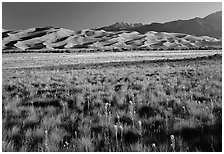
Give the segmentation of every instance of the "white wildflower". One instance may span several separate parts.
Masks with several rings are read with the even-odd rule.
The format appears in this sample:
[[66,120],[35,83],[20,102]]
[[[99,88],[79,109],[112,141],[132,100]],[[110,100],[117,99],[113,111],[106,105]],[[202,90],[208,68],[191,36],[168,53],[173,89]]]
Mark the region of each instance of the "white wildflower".
[[118,129],[117,125],[114,125],[116,137],[117,140]]
[[118,123],[120,123],[120,116],[117,114]]
[[156,146],[155,142],[154,144],[153,142],[152,147],[155,148]]
[[122,133],[123,131],[123,126],[122,125],[119,126],[121,130]]
[[174,135],[170,135],[171,141],[171,147],[174,152],[175,150],[175,139]]
[[142,122],[141,121],[138,122],[139,124],[141,130]]

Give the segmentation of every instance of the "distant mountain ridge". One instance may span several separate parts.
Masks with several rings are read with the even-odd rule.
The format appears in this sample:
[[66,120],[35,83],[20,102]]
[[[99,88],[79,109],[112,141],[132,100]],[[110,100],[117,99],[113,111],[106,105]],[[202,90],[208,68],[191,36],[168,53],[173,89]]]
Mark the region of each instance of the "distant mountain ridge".
[[[186,20],[179,20],[162,23],[141,24],[139,24],[135,26],[121,26],[123,24],[117,24],[117,23],[110,26],[102,27],[97,30],[100,30],[117,31],[121,30],[136,31],[142,34],[146,33],[150,31],[162,32],[175,33],[183,33],[198,36],[208,36],[218,38],[222,38],[222,11],[218,11],[218,12],[213,13],[203,18],[199,18],[197,17],[192,19]],[[119,25],[119,26],[115,26],[115,25]],[[133,24],[128,24],[131,25]]]
[[98,30],[113,31],[127,30],[128,29],[135,28],[145,25],[141,23],[133,23],[135,24],[130,23],[120,22],[116,22],[116,23],[111,25],[99,28],[95,29]]

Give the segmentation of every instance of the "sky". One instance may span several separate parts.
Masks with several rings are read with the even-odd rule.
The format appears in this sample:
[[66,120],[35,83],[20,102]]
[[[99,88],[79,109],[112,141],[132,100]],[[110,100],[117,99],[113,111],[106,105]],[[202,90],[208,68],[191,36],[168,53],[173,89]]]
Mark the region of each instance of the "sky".
[[117,22],[140,23],[149,24],[153,22],[158,22],[162,23],[174,20],[180,19],[185,20],[197,17],[201,17],[202,18],[214,12],[222,10],[222,6],[221,2],[2,2],[2,28],[7,29],[23,29],[35,27],[51,26],[56,27],[60,27],[67,28],[73,30],[79,30],[84,29],[97,28],[105,26],[110,25]]

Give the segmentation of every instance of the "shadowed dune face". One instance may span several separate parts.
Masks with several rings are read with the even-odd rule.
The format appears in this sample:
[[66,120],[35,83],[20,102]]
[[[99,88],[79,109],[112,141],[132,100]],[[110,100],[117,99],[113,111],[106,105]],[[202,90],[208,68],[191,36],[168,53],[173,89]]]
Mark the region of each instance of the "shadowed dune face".
[[3,50],[12,49],[26,50],[27,49],[76,49],[84,48],[97,49],[104,49],[125,48],[129,49],[134,48],[160,48],[167,49],[172,48],[176,49],[198,47],[221,47],[222,43],[221,40],[214,38],[206,36],[202,36],[198,37],[186,34],[179,33],[175,33],[159,32],[150,31],[144,34],[141,34],[135,31],[131,32],[127,31],[109,32],[102,30],[93,30],[89,29],[78,31],[72,31],[67,29],[61,28],[45,27],[40,28],[32,28],[24,30],[11,31],[5,30],[2,31],[2,46]]

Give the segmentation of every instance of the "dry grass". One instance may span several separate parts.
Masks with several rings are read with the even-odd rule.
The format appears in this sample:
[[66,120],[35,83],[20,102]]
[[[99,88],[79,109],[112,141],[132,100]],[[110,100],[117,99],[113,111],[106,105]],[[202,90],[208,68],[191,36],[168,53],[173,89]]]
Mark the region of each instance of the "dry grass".
[[60,70],[39,70],[35,69],[25,70],[3,70],[3,103],[2,120],[3,132],[2,143],[3,151],[106,151],[110,152],[117,151],[221,151],[222,141],[221,135],[222,91],[222,72],[221,57],[216,57],[212,59],[169,62],[164,62],[129,65],[113,66],[109,66],[101,68],[93,68],[72,70],[68,68]]
[[170,59],[176,59],[191,58],[207,56],[217,54],[221,54],[221,50],[188,50],[184,51],[178,50],[180,51],[145,51],[111,52],[88,53],[25,53],[7,54],[3,54],[2,65],[3,63],[3,69],[18,68],[27,68],[47,66],[60,66],[69,65],[90,64],[102,63],[119,62],[126,62],[147,61],[151,60]]

